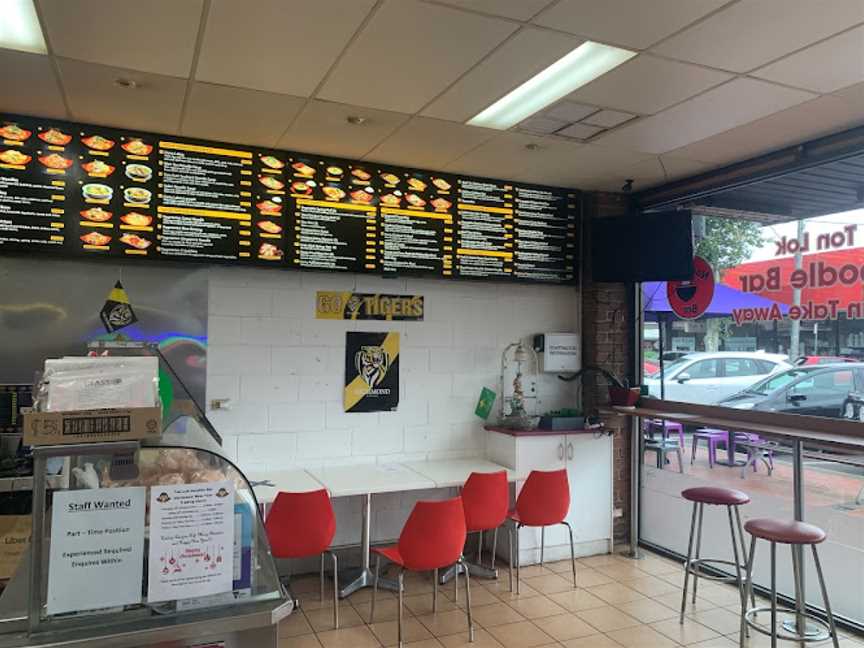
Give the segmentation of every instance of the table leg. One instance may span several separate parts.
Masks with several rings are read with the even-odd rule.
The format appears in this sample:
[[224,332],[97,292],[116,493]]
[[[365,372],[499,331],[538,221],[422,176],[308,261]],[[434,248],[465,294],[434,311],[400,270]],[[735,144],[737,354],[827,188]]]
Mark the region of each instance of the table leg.
[[747,461],[736,461],[736,452],[735,433],[731,430],[727,430],[727,437],[726,447],[727,453],[727,459],[724,461],[717,459],[716,463],[723,465],[734,467],[739,466],[746,465]]
[[[371,528],[371,494],[366,493],[363,497],[361,533],[361,568],[346,570],[340,574],[340,598],[345,598],[365,587],[371,587],[374,582],[374,575],[370,568]],[[378,587],[394,591],[398,590],[398,585],[396,581],[379,577]]]

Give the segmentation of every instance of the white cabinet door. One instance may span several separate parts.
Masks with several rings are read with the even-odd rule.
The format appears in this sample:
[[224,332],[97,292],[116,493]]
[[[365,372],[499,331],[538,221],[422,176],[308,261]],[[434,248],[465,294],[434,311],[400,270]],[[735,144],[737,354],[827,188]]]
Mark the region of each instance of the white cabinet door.
[[[541,470],[545,471],[558,470],[566,467],[566,456],[565,437],[557,435],[551,436],[539,435],[519,438],[517,451],[518,473],[527,475],[532,470]],[[520,531],[519,541],[522,564],[532,564],[539,561],[539,552],[541,536],[541,529],[526,527]],[[559,530],[549,527],[545,532],[546,548],[562,542]],[[517,483],[517,496],[523,485],[523,481]]]
[[565,438],[568,476],[571,498],[570,511],[567,520],[573,528],[575,543],[582,543],[609,539],[612,535],[612,510],[613,504],[612,481],[612,438],[607,436],[596,438],[592,435],[572,435]]

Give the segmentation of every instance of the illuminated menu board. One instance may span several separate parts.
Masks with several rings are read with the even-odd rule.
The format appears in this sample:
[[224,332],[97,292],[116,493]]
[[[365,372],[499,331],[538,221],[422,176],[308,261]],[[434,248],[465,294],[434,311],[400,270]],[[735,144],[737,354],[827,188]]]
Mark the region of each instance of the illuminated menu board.
[[573,283],[577,256],[576,195],[565,190],[363,162],[17,116],[0,116],[0,252],[48,251],[64,255],[245,264],[272,267],[396,275]]

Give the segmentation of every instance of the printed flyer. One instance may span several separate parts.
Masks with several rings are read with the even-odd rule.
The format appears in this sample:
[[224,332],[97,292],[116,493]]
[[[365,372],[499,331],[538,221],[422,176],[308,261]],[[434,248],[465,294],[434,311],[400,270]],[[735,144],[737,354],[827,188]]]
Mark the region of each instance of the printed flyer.
[[201,484],[160,486],[151,488],[150,509],[150,530],[148,599],[149,603],[204,596],[232,591],[234,576],[234,541],[235,535],[234,484],[228,481]]

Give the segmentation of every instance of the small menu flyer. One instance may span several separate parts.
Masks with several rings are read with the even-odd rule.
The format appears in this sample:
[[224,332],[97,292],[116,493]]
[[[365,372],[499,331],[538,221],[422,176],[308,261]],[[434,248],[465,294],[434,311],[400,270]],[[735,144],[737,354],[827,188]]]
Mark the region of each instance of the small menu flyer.
[[[159,172],[158,195],[158,228],[159,251],[162,257],[191,257],[201,260],[252,260],[252,233],[253,153],[249,150],[241,150],[162,139],[158,143]],[[263,199],[256,208],[265,217],[275,211],[275,204],[281,212],[281,198]]]
[[446,277],[452,276],[455,244],[454,209],[455,179],[446,175],[392,168],[377,168],[377,175],[381,192],[379,203],[381,229],[379,255],[382,272],[402,274],[428,274]]
[[289,158],[290,196],[295,200],[291,228],[293,235],[291,255],[292,265],[297,268],[359,272],[368,272],[376,270],[376,254],[378,242],[377,211],[378,196],[372,181],[372,174],[364,164],[296,155]]
[[182,485],[165,485],[151,487],[150,506],[150,537],[148,571],[148,603],[212,595],[232,591],[234,576],[235,529],[234,508],[234,486],[232,481]]
[[48,578],[47,613],[51,615],[121,606],[140,603],[143,578],[143,562],[146,487],[124,487],[120,488],[55,491],[53,500]]
[[72,139],[71,134],[47,126],[41,127],[34,122],[21,120],[17,121],[0,121],[0,250],[7,249],[30,251],[40,248],[62,248],[66,239],[64,217],[66,202],[65,192],[67,184],[73,176],[73,156],[66,150]]
[[513,265],[513,274],[518,279],[555,282],[573,281],[576,250],[575,196],[566,191],[544,187],[517,185],[514,190],[515,258]]
[[461,178],[458,182],[458,228],[457,275],[464,278],[508,278],[513,276],[514,266],[514,186],[505,182],[493,180]]

